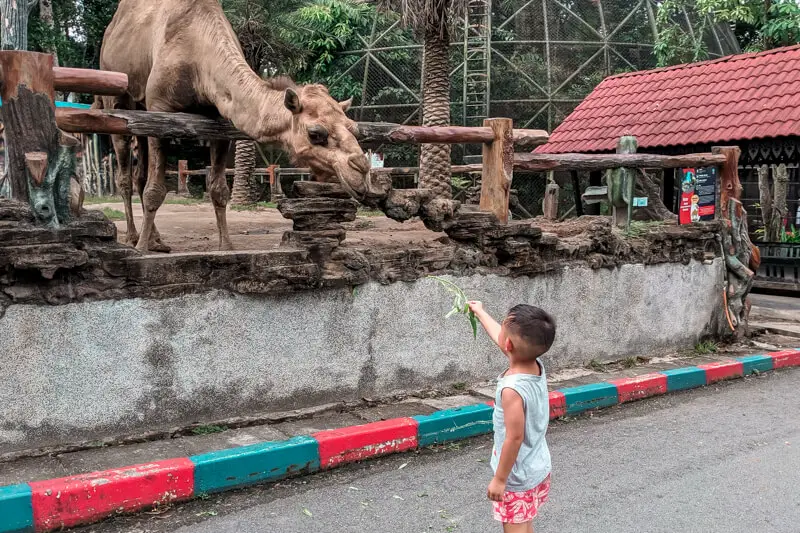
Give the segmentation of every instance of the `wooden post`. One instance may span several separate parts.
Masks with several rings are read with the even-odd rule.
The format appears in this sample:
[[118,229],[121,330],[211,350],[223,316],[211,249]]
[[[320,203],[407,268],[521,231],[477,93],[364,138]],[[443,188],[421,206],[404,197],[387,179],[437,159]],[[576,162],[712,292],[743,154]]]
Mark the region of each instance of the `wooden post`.
[[12,198],[30,204],[38,221],[56,227],[70,219],[69,199],[70,179],[74,169],[74,139],[60,134],[55,120],[53,59],[51,55],[20,51],[1,51],[0,56],[0,71],[2,75],[0,94],[3,104],[0,112],[5,128],[7,146],[8,172]]
[[546,187],[543,205],[543,215],[545,219],[552,220],[558,220],[559,192],[560,189],[557,183],[553,179],[551,172]]
[[572,183],[575,205],[576,216],[579,217],[583,216],[584,213],[582,201],[582,193],[580,189],[580,180],[578,172],[573,170],[570,173]]
[[513,177],[514,154],[513,123],[511,119],[501,118],[484,119],[484,126],[490,128],[494,134],[494,140],[490,143],[483,143],[482,160],[482,183],[480,201],[480,210],[494,213],[498,220],[504,224],[508,223],[510,190]]
[[178,160],[178,195],[183,196],[189,196],[188,183],[188,160]]

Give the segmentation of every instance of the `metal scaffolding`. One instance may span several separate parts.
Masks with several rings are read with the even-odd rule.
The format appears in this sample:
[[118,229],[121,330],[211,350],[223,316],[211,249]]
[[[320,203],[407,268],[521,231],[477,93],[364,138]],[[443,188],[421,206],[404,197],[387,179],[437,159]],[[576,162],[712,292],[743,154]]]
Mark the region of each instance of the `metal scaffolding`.
[[[467,12],[451,46],[452,124],[474,125],[487,116],[511,117],[518,127],[553,129],[605,77],[617,73],[655,67],[653,44],[655,40],[655,0],[510,0],[499,2],[488,0],[469,0]],[[361,120],[383,120],[402,123],[418,122],[420,102],[421,47],[398,21],[389,21],[378,16],[367,35],[360,35],[361,47],[344,53],[354,59],[338,81],[359,86],[354,104],[355,116]],[[712,58],[740,52],[729,27],[711,25],[705,35],[692,34],[695,39],[702,39]],[[686,28],[693,33],[698,26],[686,15]]]

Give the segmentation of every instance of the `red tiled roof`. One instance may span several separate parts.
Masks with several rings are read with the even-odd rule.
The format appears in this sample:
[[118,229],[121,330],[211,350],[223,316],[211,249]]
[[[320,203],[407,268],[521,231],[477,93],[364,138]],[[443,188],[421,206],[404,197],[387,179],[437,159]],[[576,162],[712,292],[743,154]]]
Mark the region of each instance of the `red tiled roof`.
[[800,135],[800,45],[754,54],[742,54],[711,61],[619,75],[605,78],[552,133],[548,143],[535,149],[537,153],[594,152],[614,151],[619,137],[627,134],[636,135],[640,148],[729,142],[747,139]]

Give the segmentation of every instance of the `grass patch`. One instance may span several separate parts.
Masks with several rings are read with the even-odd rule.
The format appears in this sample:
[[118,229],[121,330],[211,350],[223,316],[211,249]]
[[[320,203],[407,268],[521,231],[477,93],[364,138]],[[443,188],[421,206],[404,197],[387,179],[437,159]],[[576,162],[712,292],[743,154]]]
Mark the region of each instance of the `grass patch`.
[[228,430],[227,426],[207,425],[204,425],[193,428],[190,432],[194,435],[204,435],[220,433]]
[[273,209],[278,208],[276,204],[272,202],[258,202],[253,204],[239,205],[230,205],[230,210],[240,212],[254,211],[258,211],[264,209]]
[[606,370],[605,365],[601,362],[595,359],[591,359],[586,365],[586,368],[589,369],[593,370],[597,372],[605,372]]
[[712,341],[704,341],[697,344],[694,349],[695,354],[700,355],[707,355],[717,353],[719,348],[716,342]]
[[622,367],[627,369],[636,367],[641,364],[645,364],[649,362],[649,358],[638,356],[631,356],[621,361]]
[[[124,200],[119,196],[87,196],[84,200],[84,205],[92,205],[112,203],[120,203]],[[164,204],[173,205],[195,205],[205,203],[204,199],[198,198],[170,197],[164,200]],[[134,195],[131,200],[132,204],[140,204],[141,201],[138,195]]]
[[106,207],[102,209],[103,214],[110,220],[114,221],[118,221],[125,220],[125,214],[118,210]]
[[452,388],[459,391],[462,391],[466,389],[467,385],[465,382],[458,382],[452,384]]
[[625,235],[629,237],[639,237],[649,232],[650,228],[659,227],[664,225],[664,221],[631,221],[630,225],[625,231]]

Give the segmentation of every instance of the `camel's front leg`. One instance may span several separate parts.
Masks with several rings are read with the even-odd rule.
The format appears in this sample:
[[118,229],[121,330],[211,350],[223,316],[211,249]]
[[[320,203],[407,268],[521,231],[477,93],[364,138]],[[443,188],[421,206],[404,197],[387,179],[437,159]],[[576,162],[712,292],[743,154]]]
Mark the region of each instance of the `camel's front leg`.
[[[144,193],[147,184],[149,159],[148,154],[149,153],[147,137],[136,137],[137,145],[136,151],[137,157],[137,164],[134,170],[135,181],[143,210],[144,212]],[[147,248],[151,251],[169,253],[172,249],[163,243],[157,227],[154,222],[149,244]]]
[[118,168],[118,172],[116,178],[116,184],[123,200],[126,222],[126,243],[132,246],[136,246],[138,241],[139,236],[135,226],[132,205],[132,195],[133,191],[131,173],[131,153],[130,138],[117,135],[112,135],[112,142],[116,155]]
[[154,138],[148,138],[148,170],[146,183],[142,196],[142,202],[144,214],[143,228],[136,248],[144,252],[149,250],[160,251],[155,240],[155,216],[157,211],[163,203],[167,192],[165,182],[165,163],[166,155],[162,147],[162,140]]
[[219,234],[219,250],[232,250],[233,246],[230,240],[226,217],[226,210],[230,197],[230,191],[225,174],[227,157],[230,146],[230,142],[226,141],[216,141],[211,143],[211,169],[207,179],[207,188],[214,207]]

